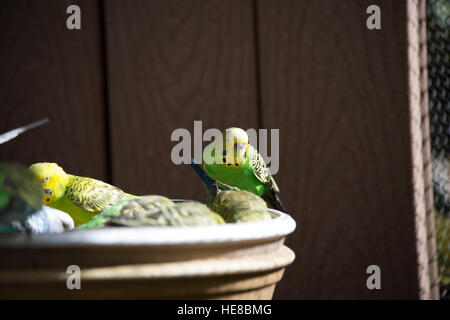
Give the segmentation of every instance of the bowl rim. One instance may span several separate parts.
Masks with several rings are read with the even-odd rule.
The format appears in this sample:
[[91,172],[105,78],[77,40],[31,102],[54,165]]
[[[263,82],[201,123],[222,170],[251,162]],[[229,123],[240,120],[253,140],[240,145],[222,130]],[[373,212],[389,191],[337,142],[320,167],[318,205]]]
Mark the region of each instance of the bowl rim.
[[112,246],[152,246],[175,245],[214,244],[279,238],[287,236],[296,229],[296,222],[289,214],[273,209],[269,209],[274,218],[265,221],[238,223],[231,223],[208,226],[173,226],[155,227],[151,226],[135,227],[112,227],[84,230],[73,230],[57,234],[0,234],[0,248],[4,249],[23,248],[53,248],[86,247],[93,246],[97,247]]

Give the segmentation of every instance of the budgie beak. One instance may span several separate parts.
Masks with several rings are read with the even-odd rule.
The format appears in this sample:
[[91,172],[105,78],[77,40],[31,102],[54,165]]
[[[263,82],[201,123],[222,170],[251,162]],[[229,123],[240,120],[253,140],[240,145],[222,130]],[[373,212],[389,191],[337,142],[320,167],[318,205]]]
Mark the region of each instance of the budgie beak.
[[236,166],[236,167],[241,165],[245,162],[247,155],[247,145],[248,144],[235,142],[234,144],[228,145],[226,150],[223,154],[223,162],[228,166]]
[[234,151],[235,159],[234,163],[237,164],[242,164],[245,162],[247,145],[242,143],[235,143],[234,146]]

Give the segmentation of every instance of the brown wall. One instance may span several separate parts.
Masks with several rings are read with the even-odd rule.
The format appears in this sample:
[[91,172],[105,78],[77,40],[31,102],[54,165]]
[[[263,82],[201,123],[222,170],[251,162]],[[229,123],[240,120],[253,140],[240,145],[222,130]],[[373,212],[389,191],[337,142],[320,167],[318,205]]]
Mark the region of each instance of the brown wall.
[[[70,172],[109,181],[131,193],[142,194],[158,193],[177,198],[204,198],[204,189],[188,165],[175,166],[170,159],[170,152],[175,143],[170,141],[171,132],[178,127],[193,130],[193,120],[202,120],[204,130],[211,127],[280,128],[280,171],[275,177],[281,189],[281,197],[298,224],[296,232],[286,241],[298,257],[276,290],[276,298],[419,298],[418,269],[415,238],[408,89],[407,30],[406,1],[331,0],[327,1],[221,1],[217,0],[179,1],[92,1],[74,1],[82,10],[82,30],[70,31],[65,27],[67,1],[23,1],[0,1],[0,133],[47,116],[52,122],[0,147],[0,159],[28,164],[39,161],[56,161]],[[366,7],[376,3],[382,8],[382,30],[370,31],[366,28]],[[380,265],[382,272],[382,290],[369,291],[366,287],[366,267],[372,264]]]

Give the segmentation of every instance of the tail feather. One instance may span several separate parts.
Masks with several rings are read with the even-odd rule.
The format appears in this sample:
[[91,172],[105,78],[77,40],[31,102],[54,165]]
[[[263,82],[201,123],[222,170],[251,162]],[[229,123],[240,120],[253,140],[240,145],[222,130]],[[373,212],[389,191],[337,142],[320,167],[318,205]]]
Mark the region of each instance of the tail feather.
[[205,186],[208,192],[208,196],[212,198],[217,194],[218,190],[218,188],[217,181],[210,178],[206,172],[197,164],[195,163],[193,159],[191,159],[191,165],[194,170],[201,179]]
[[272,193],[264,195],[262,197],[267,203],[275,209],[283,212],[287,212],[287,210],[285,206],[279,197],[277,193],[273,192]]

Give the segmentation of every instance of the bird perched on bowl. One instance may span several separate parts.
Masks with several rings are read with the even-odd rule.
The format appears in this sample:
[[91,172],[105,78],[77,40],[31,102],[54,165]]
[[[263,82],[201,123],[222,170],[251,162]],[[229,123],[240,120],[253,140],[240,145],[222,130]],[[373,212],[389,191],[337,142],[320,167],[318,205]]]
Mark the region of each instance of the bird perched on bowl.
[[88,222],[91,218],[110,206],[121,200],[134,196],[124,192],[116,187],[101,181],[91,178],[78,176],[66,173],[60,166],[55,163],[37,163],[30,166],[29,170],[37,176],[42,183],[44,204],[56,209],[64,211],[71,215],[76,225],[82,224]]
[[63,232],[63,231],[73,229],[74,223],[71,217],[64,212],[44,206],[42,199],[42,186],[38,178],[21,165],[10,163],[0,163],[0,232],[52,233]]
[[276,209],[286,211],[285,207],[278,195],[280,190],[270,172],[263,158],[254,147],[249,144],[248,134],[242,129],[233,127],[223,131],[221,139],[217,139],[204,148],[203,155],[203,166],[205,170],[210,177],[223,183],[240,189],[249,191],[263,198]]
[[151,210],[141,210],[131,209],[131,213],[125,210],[119,215],[111,218],[108,225],[129,226],[191,226],[214,225],[225,223],[222,217],[218,214],[212,211],[205,205],[199,202],[191,201],[186,202],[181,202],[173,205],[165,206]]
[[110,207],[86,224],[79,227],[79,229],[87,229],[100,226],[194,226],[219,224],[224,223],[223,219],[216,213],[212,212],[206,205],[198,202],[189,202],[175,203],[166,197],[155,195],[150,195],[126,199]]
[[141,213],[151,211],[162,207],[175,205],[174,202],[166,197],[158,195],[149,195],[132,198],[130,198],[120,201],[114,205],[104,210],[86,223],[77,227],[77,229],[87,229],[101,227],[107,225],[113,217],[121,216],[121,218],[134,219]]
[[222,188],[229,189],[221,191],[219,189],[218,182],[210,178],[203,169],[192,160],[191,165],[206,187],[208,196],[207,203],[210,208],[221,215],[227,223],[242,222],[253,222],[257,221],[270,220],[271,216],[268,210],[266,202],[260,197],[248,191],[235,188],[220,183]]

